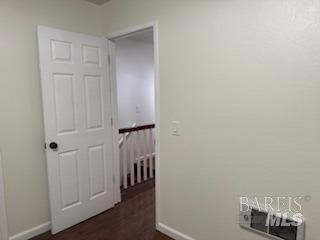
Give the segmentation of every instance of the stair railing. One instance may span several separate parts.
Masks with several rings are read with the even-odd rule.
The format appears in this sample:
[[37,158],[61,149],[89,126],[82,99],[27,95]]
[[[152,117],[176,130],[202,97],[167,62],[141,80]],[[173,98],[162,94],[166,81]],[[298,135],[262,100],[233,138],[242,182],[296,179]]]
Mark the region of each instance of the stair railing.
[[154,162],[155,152],[155,143],[154,132],[155,124],[149,124],[147,125],[135,126],[135,127],[119,129],[119,133],[121,137],[122,142],[119,142],[121,167],[122,185],[124,189],[128,188],[129,184],[133,186],[138,183],[140,183],[154,177],[155,166]]

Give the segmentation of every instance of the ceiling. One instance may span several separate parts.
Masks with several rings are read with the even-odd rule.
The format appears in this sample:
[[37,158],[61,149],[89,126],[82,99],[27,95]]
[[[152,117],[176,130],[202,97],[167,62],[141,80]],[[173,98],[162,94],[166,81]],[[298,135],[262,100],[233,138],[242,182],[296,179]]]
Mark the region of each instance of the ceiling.
[[85,1],[93,3],[98,5],[102,5],[107,2],[111,1],[109,0],[85,0]]

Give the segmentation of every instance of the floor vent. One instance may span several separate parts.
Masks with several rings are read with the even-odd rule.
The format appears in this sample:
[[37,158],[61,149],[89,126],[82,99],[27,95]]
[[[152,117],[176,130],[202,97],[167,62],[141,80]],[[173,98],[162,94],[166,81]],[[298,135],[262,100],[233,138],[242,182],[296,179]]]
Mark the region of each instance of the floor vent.
[[[240,214],[240,226],[244,228],[248,229],[254,232],[269,236],[270,238],[280,240],[304,240],[305,232],[305,220],[297,215],[293,215],[289,217],[288,215],[284,214],[262,211],[257,209],[253,207],[248,207],[247,205],[241,207]],[[244,208],[247,211],[243,211]]]

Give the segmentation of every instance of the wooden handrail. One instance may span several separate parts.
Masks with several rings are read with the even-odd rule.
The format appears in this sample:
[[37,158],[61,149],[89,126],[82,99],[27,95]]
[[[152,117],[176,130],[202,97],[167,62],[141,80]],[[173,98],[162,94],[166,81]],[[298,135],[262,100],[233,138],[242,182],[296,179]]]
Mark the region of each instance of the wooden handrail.
[[[128,138],[129,137],[131,133],[129,132],[125,133],[127,134],[122,135],[122,136],[119,141],[119,146],[123,144],[124,138],[124,137]],[[133,122],[132,127],[136,127],[137,125],[138,124],[134,123]]]
[[119,129],[119,134],[127,133],[131,132],[138,131],[142,130],[155,128],[155,124],[151,124],[147,125],[143,125],[130,128],[125,128]]

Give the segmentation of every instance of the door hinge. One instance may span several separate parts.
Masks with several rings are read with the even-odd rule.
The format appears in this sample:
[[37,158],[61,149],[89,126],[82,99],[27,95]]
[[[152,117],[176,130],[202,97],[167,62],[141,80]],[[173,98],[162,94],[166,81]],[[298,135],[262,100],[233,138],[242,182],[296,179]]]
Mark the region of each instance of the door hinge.
[[111,126],[113,126],[113,118],[112,117],[110,118]]
[[113,174],[113,184],[115,184],[115,176]]
[[47,149],[47,146],[45,142],[44,145],[44,149]]
[[109,54],[108,56],[108,63],[110,66],[111,62],[111,58]]

